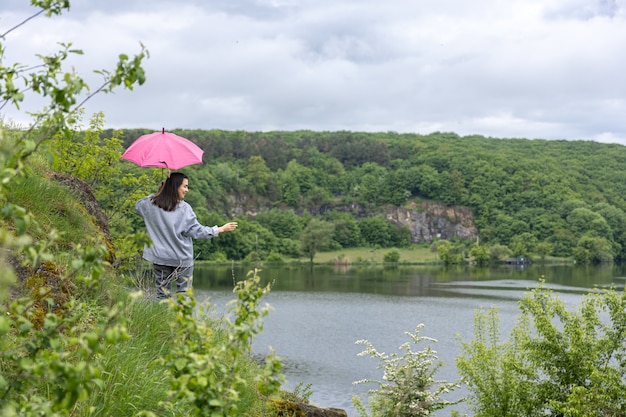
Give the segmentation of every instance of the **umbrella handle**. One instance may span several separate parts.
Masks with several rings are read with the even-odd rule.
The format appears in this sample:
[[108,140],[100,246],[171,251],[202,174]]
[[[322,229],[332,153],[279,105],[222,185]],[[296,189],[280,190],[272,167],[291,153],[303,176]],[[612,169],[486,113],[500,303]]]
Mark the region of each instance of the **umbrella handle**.
[[[166,168],[168,171],[167,179],[168,177],[169,179],[171,172],[168,166],[166,161],[164,161],[160,160],[159,163],[163,163],[166,167]],[[162,181],[163,179],[163,169],[162,171]]]

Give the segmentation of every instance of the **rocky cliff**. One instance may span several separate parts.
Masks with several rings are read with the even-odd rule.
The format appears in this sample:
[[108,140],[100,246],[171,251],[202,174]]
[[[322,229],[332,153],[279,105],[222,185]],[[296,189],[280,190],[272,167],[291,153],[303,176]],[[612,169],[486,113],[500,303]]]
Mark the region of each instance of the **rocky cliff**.
[[473,217],[471,211],[464,207],[448,206],[442,203],[422,202],[419,204],[414,204],[408,208],[391,206],[385,209],[385,215],[388,220],[396,224],[407,227],[411,232],[411,239],[413,243],[430,242],[436,239],[449,239],[453,238],[470,239],[474,239],[478,237],[478,232],[473,222]]
[[[444,203],[424,201],[420,203],[412,203],[408,208],[392,206],[387,206],[384,210],[384,214],[388,220],[398,225],[407,227],[411,232],[411,239],[413,243],[431,242],[436,239],[448,239],[457,238],[475,240],[479,235],[473,221],[473,217],[470,208],[455,206],[448,206]],[[251,199],[246,196],[230,197],[229,215],[233,217],[245,215],[254,217],[260,212],[273,206],[267,202],[261,202]],[[337,210],[351,212],[355,218],[360,219],[377,214],[355,203],[348,205],[335,205],[310,208],[309,212],[314,215],[320,215],[329,210]]]

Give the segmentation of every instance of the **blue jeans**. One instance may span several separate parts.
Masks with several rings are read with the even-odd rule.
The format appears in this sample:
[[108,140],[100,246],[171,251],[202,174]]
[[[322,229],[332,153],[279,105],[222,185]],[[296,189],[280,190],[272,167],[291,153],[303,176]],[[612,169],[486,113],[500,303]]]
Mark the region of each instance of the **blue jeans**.
[[188,289],[192,287],[193,271],[193,266],[185,267],[180,266],[176,267],[163,265],[153,264],[153,273],[155,277],[156,289],[156,296],[157,300],[161,300],[166,299],[172,296],[172,284],[175,284],[175,293],[182,293],[186,295]]

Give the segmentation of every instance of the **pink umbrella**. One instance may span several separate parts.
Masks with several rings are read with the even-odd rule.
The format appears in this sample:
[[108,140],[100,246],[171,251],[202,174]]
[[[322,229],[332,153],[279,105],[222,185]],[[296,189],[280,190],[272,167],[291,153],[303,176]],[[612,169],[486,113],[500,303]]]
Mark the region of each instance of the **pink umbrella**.
[[142,167],[153,167],[166,168],[169,170],[177,170],[185,166],[202,163],[203,150],[189,140],[170,132],[165,132],[163,127],[162,132],[155,132],[150,134],[142,135],[131,144],[121,157]]

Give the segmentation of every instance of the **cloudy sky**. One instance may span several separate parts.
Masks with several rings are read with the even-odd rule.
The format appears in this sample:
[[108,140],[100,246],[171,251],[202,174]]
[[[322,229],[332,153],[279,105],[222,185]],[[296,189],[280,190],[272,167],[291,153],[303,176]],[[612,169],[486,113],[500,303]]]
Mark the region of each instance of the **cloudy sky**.
[[[580,139],[626,144],[626,0],[157,0],[74,0],[70,11],[54,18],[39,17],[6,35],[4,64],[36,62],[34,54],[55,51],[58,42],[70,42],[86,54],[70,61],[77,71],[89,78],[92,69],[112,69],[119,53],[136,54],[143,42],[151,56],[145,63],[147,83],[131,92],[122,91],[93,98],[86,107],[87,115],[103,110],[108,128],[186,128],[260,131],[309,129],[319,131],[337,130],[429,133],[439,131],[507,138]],[[0,34],[34,13],[29,0],[2,0],[0,7]],[[24,114],[5,108],[0,118],[24,124]]]

